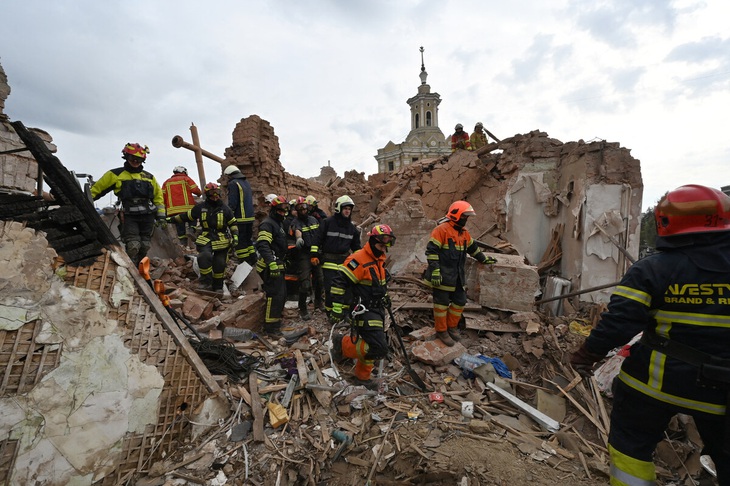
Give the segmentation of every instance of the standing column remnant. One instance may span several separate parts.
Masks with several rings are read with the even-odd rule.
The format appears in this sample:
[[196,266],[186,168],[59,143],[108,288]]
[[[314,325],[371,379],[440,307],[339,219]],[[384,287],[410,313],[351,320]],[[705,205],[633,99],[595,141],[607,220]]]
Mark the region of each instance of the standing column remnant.
[[193,139],[193,144],[186,142],[180,135],[175,135],[172,139],[172,145],[176,148],[185,148],[194,152],[195,154],[199,177],[200,187],[205,187],[206,182],[205,173],[202,156],[206,157],[221,164],[225,163],[225,159],[217,156],[201,148],[196,127],[193,123],[190,128]]

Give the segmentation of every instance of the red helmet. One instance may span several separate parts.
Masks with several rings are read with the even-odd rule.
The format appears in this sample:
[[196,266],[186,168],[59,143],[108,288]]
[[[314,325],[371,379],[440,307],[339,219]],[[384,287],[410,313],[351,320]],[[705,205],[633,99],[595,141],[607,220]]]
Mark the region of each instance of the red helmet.
[[204,189],[206,196],[210,196],[215,195],[220,196],[220,190],[219,185],[213,182],[209,182],[205,185]]
[[122,151],[123,157],[124,158],[128,155],[133,155],[131,156],[139,157],[145,160],[149,150],[147,146],[142,146],[138,143],[127,143],[124,147]]
[[298,209],[301,206],[303,206],[303,209],[307,209],[308,203],[306,198],[302,196],[299,196],[294,200],[295,202],[294,206]]
[[446,215],[447,218],[454,222],[458,222],[463,216],[472,216],[476,215],[476,214],[472,207],[468,202],[464,201],[456,201],[450,205]]
[[367,234],[370,238],[389,247],[393,245],[395,241],[396,237],[393,232],[390,226],[384,224],[380,224],[374,226]]
[[283,207],[288,209],[288,204],[289,204],[284,196],[277,196],[271,201],[271,205],[274,209],[278,206],[283,206]]
[[683,234],[713,232],[730,230],[730,197],[717,189],[699,185],[685,185],[667,193],[658,203],[654,211],[658,236],[664,237]]

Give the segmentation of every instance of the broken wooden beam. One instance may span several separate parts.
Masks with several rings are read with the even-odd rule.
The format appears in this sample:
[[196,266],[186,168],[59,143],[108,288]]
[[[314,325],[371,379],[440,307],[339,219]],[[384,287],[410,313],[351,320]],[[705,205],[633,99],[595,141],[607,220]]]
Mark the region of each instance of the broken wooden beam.
[[546,430],[553,433],[558,431],[560,428],[560,424],[556,421],[515,396],[492,383],[486,383],[486,387],[498,394],[523,411]]

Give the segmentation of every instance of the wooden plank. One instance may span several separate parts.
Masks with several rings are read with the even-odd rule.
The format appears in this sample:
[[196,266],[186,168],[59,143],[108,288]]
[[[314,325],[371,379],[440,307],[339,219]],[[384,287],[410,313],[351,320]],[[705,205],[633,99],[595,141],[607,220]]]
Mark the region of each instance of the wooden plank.
[[[321,405],[326,408],[330,407],[332,398],[330,392],[323,390],[311,390]],[[325,381],[320,369],[318,366],[314,357],[310,358],[310,364],[311,364],[316,374],[317,381],[321,384],[325,384]]]
[[[429,302],[425,302],[423,303],[406,303],[399,306],[400,310],[414,310],[429,311],[433,311],[433,304]],[[477,304],[467,303],[465,307],[464,306],[464,311],[481,311],[483,310],[482,306]]]
[[264,431],[264,412],[259,398],[257,378],[254,372],[249,375],[249,384],[251,400],[250,406],[252,410],[252,414],[254,418],[253,425],[253,437],[255,442],[263,442],[265,438]]
[[300,350],[294,350],[294,355],[296,359],[298,372],[299,376],[300,386],[306,386],[308,382],[308,368],[302,354]]

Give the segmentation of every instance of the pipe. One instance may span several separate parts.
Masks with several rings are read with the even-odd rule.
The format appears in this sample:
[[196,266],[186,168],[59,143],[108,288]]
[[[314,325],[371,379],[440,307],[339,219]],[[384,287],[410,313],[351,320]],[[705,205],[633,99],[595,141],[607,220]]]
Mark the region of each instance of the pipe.
[[172,145],[176,148],[185,148],[195,152],[199,150],[202,155],[210,159],[223,164],[225,161],[225,159],[219,157],[201,148],[187,142],[186,143],[181,136],[177,135],[172,138]]
[[616,282],[608,284],[602,285],[568,293],[558,296],[556,296],[540,300],[534,302],[534,305],[538,305],[549,302],[587,293],[612,287],[616,286],[621,282]]

